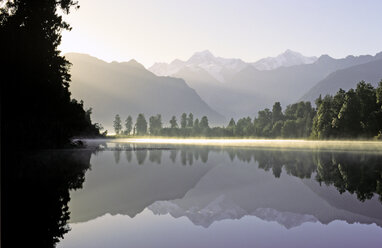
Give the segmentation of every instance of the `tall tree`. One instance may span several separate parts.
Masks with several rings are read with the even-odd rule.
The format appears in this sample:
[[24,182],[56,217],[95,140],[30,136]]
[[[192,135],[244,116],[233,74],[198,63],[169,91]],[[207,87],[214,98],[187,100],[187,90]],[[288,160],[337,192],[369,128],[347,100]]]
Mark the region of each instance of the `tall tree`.
[[120,134],[121,130],[122,130],[122,126],[121,119],[118,113],[115,117],[114,122],[113,120],[113,125],[115,132],[117,135]]
[[132,117],[129,115],[125,121],[125,134],[130,135],[130,134],[132,130],[133,120],[132,122]]
[[372,85],[361,80],[357,85],[355,92],[360,102],[360,114],[362,130],[363,135],[368,137],[372,137],[379,130],[376,130],[377,126],[376,123],[376,116],[375,111],[377,111],[378,107],[376,91]]
[[236,124],[233,118],[231,118],[228,125],[226,129],[227,131],[228,136],[234,136],[235,132]]
[[136,123],[136,131],[137,135],[143,135],[147,134],[147,122],[143,114],[141,113],[140,113],[137,118]]
[[334,115],[333,113],[332,102],[333,101],[331,96],[327,95],[323,99],[319,98],[320,100],[315,102],[321,102],[319,106],[318,107],[317,113],[313,120],[313,125],[312,136],[316,138],[322,139],[329,138],[332,134],[333,133],[332,122]]
[[187,114],[185,113],[184,112],[181,116],[181,123],[180,121],[181,127],[182,129],[186,128],[187,124]]
[[193,126],[194,121],[193,118],[193,114],[191,113],[189,113],[187,120],[187,127],[188,127],[192,128]]
[[377,102],[382,109],[382,79],[379,83],[377,88],[376,91]]
[[359,110],[360,105],[360,101],[356,93],[352,88],[346,93],[344,103],[338,115],[338,117],[333,124],[340,132],[342,137],[346,137],[355,138],[359,136],[361,132],[362,128],[361,123],[361,114]]
[[282,108],[280,102],[275,102],[274,106],[273,104],[272,113],[272,122],[273,124],[280,120],[284,119],[283,118]]
[[89,133],[97,133],[96,126],[92,125],[87,118],[82,103],[71,99],[69,88],[70,78],[69,69],[70,63],[60,53],[58,47],[61,42],[61,31],[70,30],[70,26],[64,22],[60,13],[68,14],[72,7],[77,8],[77,2],[70,0],[61,1],[47,0],[19,0],[9,1],[1,1],[0,8],[0,45],[3,49],[0,58],[2,80],[1,85],[1,98],[2,128],[2,139],[6,142],[8,147],[13,147],[16,142],[18,147],[36,148],[61,146],[68,142],[71,136]]
[[203,129],[207,129],[209,128],[209,124],[207,116],[203,116],[200,122],[199,127]]
[[151,135],[159,135],[161,131],[162,127],[162,119],[160,114],[155,115],[157,116],[151,116],[149,119],[149,131]]
[[171,120],[170,121],[170,127],[173,129],[179,128],[178,127],[177,121],[175,116],[172,116]]

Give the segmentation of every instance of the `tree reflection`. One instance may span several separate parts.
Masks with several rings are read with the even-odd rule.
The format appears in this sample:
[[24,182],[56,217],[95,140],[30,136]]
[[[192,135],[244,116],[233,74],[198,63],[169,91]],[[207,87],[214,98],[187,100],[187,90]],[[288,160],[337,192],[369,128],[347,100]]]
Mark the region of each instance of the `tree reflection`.
[[90,161],[91,151],[82,151],[49,151],[30,154],[7,154],[6,164],[3,168],[3,173],[6,173],[6,177],[3,177],[3,182],[6,188],[2,188],[2,245],[12,247],[54,247],[62,236],[70,230],[67,223],[70,217],[68,205],[70,198],[70,191],[81,188],[85,177],[85,173],[90,167]]
[[161,163],[162,151],[163,150],[156,149],[151,149],[149,153],[149,160],[152,162],[157,162],[155,163],[159,164]]
[[317,173],[316,180],[323,182],[328,185],[334,185],[341,194],[346,191],[356,194],[358,199],[362,201],[373,198],[374,193],[379,194],[379,200],[382,201],[382,158],[380,155],[350,154],[327,154],[324,156],[317,156],[316,160],[317,164]]
[[139,165],[143,164],[146,159],[147,155],[147,149],[138,149],[140,150],[135,150],[136,160],[137,158],[138,164],[141,164]]
[[[283,172],[289,175],[301,178],[311,178],[314,173],[316,173],[315,179],[319,182],[335,186],[340,193],[347,191],[357,195],[358,199],[362,201],[372,198],[374,194],[378,194],[382,202],[382,154],[367,154],[347,152],[331,152],[316,150],[305,151],[287,150],[269,150],[263,149],[257,150],[245,148],[230,148],[191,146],[175,146],[170,150],[169,155],[170,160],[174,163],[178,162],[183,165],[191,165],[197,161],[204,163],[208,162],[209,152],[222,153],[226,153],[232,163],[236,159],[243,162],[257,164],[258,168],[272,172],[275,177],[279,178]],[[139,164],[143,164],[147,154],[147,150],[150,149],[150,161],[160,163],[162,152],[151,147],[147,147],[147,149],[137,150],[135,152]],[[180,154],[179,161],[176,160],[178,151]]]

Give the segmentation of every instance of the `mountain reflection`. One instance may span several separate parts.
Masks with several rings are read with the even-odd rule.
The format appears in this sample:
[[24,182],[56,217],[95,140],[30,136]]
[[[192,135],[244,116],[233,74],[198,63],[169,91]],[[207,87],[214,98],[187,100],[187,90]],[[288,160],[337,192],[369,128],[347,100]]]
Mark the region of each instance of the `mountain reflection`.
[[[310,151],[270,150],[260,150],[237,148],[227,148],[187,146],[180,146],[172,147],[170,146],[165,149],[171,149],[169,156],[173,164],[177,162],[176,157],[180,152],[180,161],[182,165],[193,165],[194,161],[199,161],[206,163],[210,152],[226,153],[232,162],[236,159],[240,161],[249,163],[253,162],[261,169],[272,172],[275,177],[279,178],[283,170],[289,175],[301,178],[311,178],[312,174],[315,174],[315,180],[326,185],[334,185],[340,193],[347,191],[351,193],[355,193],[360,201],[364,201],[372,198],[375,194],[379,195],[379,199],[382,203],[382,154],[378,153],[358,153],[344,152]],[[134,151],[136,157],[139,164],[143,164],[148,155],[151,162],[161,163],[162,153],[162,147],[157,145],[146,145],[116,144],[114,151],[115,163],[119,162],[120,153],[124,150],[126,151],[126,156],[130,156],[128,160],[131,163],[131,151]]]
[[[196,225],[208,227],[215,221],[226,219],[239,219],[247,215],[252,215],[268,221],[275,221],[287,228],[292,228],[306,222],[318,222],[326,224],[336,220],[341,220],[351,223],[377,224],[382,227],[382,208],[381,199],[382,153],[331,152],[316,150],[273,150],[241,148],[175,145],[129,144],[115,144],[111,142],[104,145],[104,149],[92,159],[93,170],[87,174],[87,186],[81,191],[73,192],[70,207],[72,211],[71,222],[84,222],[106,214],[121,214],[133,217],[147,208],[156,214],[169,214],[175,218],[186,216]],[[125,153],[125,156],[117,155],[120,159],[118,165],[115,159],[116,153]],[[103,196],[99,197],[99,189],[102,189]]]
[[90,167],[90,163],[91,151],[86,150],[74,151],[67,150],[63,151],[48,151],[26,154],[7,153],[6,164],[3,168],[4,177],[2,193],[2,245],[9,247],[55,247],[56,244],[69,230],[67,223],[70,218],[70,212],[68,206],[70,199],[69,191],[81,188],[85,178],[85,173]]

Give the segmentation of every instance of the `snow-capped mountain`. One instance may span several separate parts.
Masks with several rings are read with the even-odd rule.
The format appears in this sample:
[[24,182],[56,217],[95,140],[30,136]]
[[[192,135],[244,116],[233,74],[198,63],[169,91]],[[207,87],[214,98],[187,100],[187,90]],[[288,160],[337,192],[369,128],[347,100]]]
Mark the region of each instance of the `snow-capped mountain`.
[[318,58],[314,56],[310,57],[303,56],[303,55],[297,52],[288,49],[283,53],[275,57],[269,57],[258,60],[257,62],[251,63],[256,69],[261,70],[272,70],[281,67],[287,67],[296,65],[307,64],[311,64],[315,62]]
[[148,207],[154,214],[161,215],[169,214],[175,218],[186,216],[193,224],[207,228],[217,221],[228,219],[240,219],[246,216],[255,216],[266,221],[274,221],[287,228],[288,229],[302,225],[303,223],[312,222],[318,222],[318,219],[312,215],[306,214],[301,214],[289,212],[283,212],[270,208],[258,208],[251,212],[248,212],[232,201],[227,199],[223,194],[215,199],[205,207],[201,209],[194,207],[184,209],[175,203],[170,201],[157,201]]
[[156,63],[148,69],[158,76],[169,76],[175,74],[181,70],[186,68],[187,69],[193,71],[205,70],[207,72],[219,82],[225,82],[228,76],[236,73],[245,68],[245,67],[249,65],[240,59],[228,59],[219,57],[215,57],[210,51],[206,50],[205,51],[197,52],[193,55],[186,61],[182,61],[178,59],[175,60],[169,64],[165,63]]
[[288,49],[283,53],[275,57],[269,57],[261,59],[259,61],[252,63],[247,63],[240,59],[224,58],[214,56],[210,51],[206,50],[199,52],[197,52],[186,61],[176,59],[169,64],[165,63],[156,63],[148,69],[158,76],[171,76],[186,68],[192,71],[197,71],[204,70],[207,72],[219,82],[224,82],[231,76],[248,66],[252,66],[259,70],[271,70],[280,67],[287,67],[295,65],[308,64],[314,63],[317,59],[317,57],[307,57],[297,52]]

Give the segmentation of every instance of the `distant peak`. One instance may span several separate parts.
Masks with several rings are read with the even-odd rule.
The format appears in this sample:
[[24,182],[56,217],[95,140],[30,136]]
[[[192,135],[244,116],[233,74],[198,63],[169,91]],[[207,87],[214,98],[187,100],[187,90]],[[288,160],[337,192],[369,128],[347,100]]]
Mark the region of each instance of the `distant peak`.
[[333,60],[333,58],[326,54],[322,55],[318,58],[318,61],[322,61]]
[[184,63],[185,62],[179,59],[175,59],[169,64],[174,65],[179,65]]
[[196,52],[195,55],[211,56],[214,56],[210,51],[206,49],[207,50],[199,51],[201,52]]
[[282,55],[287,55],[298,56],[302,56],[302,54],[298,52],[288,49],[286,50],[285,51]]
[[194,53],[190,59],[190,60],[194,58],[202,58],[206,59],[210,58],[214,58],[214,55],[208,50],[202,50],[204,51],[196,52]]
[[125,64],[129,66],[137,68],[141,68],[145,69],[145,68],[142,64],[138,63],[135,59],[132,59],[127,62],[124,62],[120,64]]

